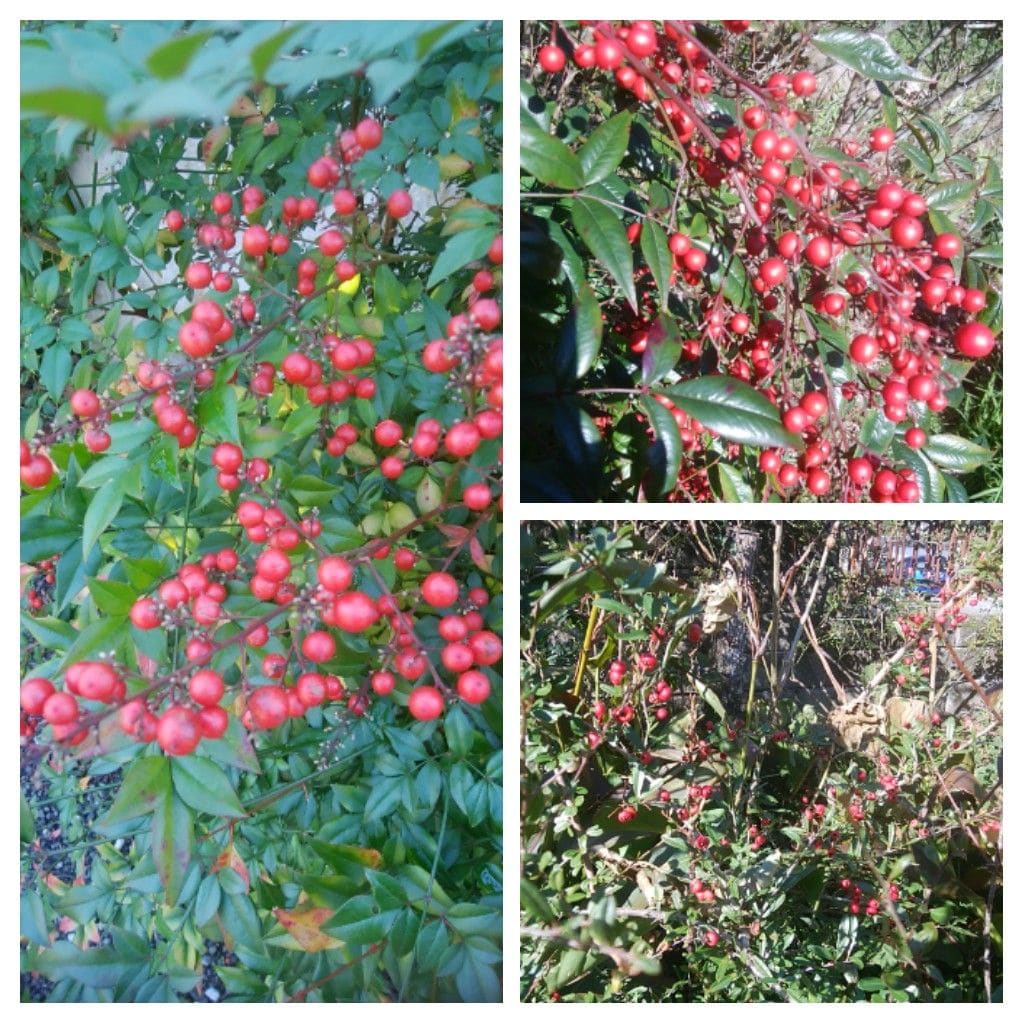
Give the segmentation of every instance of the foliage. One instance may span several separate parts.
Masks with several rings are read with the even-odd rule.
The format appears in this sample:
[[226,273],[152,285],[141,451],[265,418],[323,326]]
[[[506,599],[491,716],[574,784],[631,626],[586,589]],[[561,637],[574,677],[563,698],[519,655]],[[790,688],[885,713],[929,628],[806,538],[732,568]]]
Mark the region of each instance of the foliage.
[[[564,22],[523,24],[521,96],[521,267],[524,284],[523,389],[533,412],[524,432],[523,494],[529,500],[883,500],[997,500],[1001,490],[1002,378],[998,355],[952,344],[957,325],[974,315],[995,334],[1001,329],[1002,199],[998,23],[961,30],[956,23],[890,23],[884,35],[865,23],[730,23]],[[898,273],[914,243],[890,248],[865,200],[886,180],[924,199],[924,238],[905,277]],[[961,314],[953,301],[920,299],[921,281],[934,270],[930,239],[949,235],[963,241],[949,260],[950,278],[971,294]],[[882,386],[923,373],[940,382],[941,399],[882,396]],[[750,109],[761,110],[768,134],[793,141],[781,159],[748,149],[756,135]],[[906,322],[889,338],[890,305],[902,289],[914,301],[898,315],[926,327],[913,336]],[[850,340],[867,332],[882,340],[881,357],[851,358]],[[600,40],[615,40],[621,52],[593,67]],[[814,395],[807,424],[786,415],[808,395]],[[782,252],[781,281],[762,275],[760,267]],[[941,43],[952,33],[971,37],[952,57]],[[810,68],[816,77],[795,96],[789,82]],[[831,254],[805,255],[830,240]],[[875,145],[874,130],[891,136]]]
[[[524,538],[522,824],[522,996],[530,1001],[925,1002],[1001,1000],[1002,903],[1000,705],[991,693],[943,711],[955,677],[935,691],[914,653],[960,619],[973,596],[998,594],[996,535],[927,609],[891,623],[888,635],[889,666],[863,694],[830,712],[793,702],[777,660],[790,635],[775,636],[781,584],[801,562],[783,526],[775,529],[780,568],[760,581],[761,609],[739,608],[744,643],[761,638],[759,665],[772,683],[770,692],[738,713],[713,686],[708,588],[686,589],[651,553],[633,525],[590,524],[584,535],[557,524],[527,528]],[[882,715],[857,743],[850,725],[863,713]],[[805,560],[816,561],[832,534],[822,530]],[[815,612],[817,632],[824,636],[828,622]]]
[[[499,293],[500,289],[501,25],[449,23],[100,23],[28,25],[23,32],[21,285],[23,443],[56,471],[22,496],[23,671],[72,692],[71,667],[96,661],[114,666],[122,689],[104,703],[80,694],[81,718],[68,729],[23,711],[22,970],[47,978],[50,1002],[168,1001],[201,998],[212,977],[228,1001],[494,1001],[500,998],[501,785],[500,646],[476,660],[490,699],[468,701],[441,657],[445,615],[482,638],[501,634],[500,379]],[[227,731],[177,758],[125,723],[127,700],[187,705],[186,682],[200,664],[223,677]],[[375,620],[358,630],[339,622],[317,566],[342,552]],[[212,354],[191,357],[180,338],[203,299],[217,304],[232,329]],[[286,683],[289,717],[277,728],[260,728],[251,694]],[[445,695],[441,716],[410,715],[408,696],[424,674]],[[344,216],[310,168],[322,160],[358,199]],[[259,256],[236,243],[261,224],[288,244]],[[227,279],[227,290],[189,288],[188,268],[205,261]],[[259,590],[259,557],[288,553],[282,584]],[[430,573],[458,582],[453,599],[430,599]],[[363,121],[384,127],[377,147],[350,141]],[[322,371],[300,379],[284,365],[298,353]],[[227,946],[228,962],[203,972],[211,942]],[[240,505],[255,500],[269,519],[241,524]],[[337,265],[324,236],[342,229],[345,259]],[[97,415],[71,407],[84,390],[100,397]],[[184,409],[194,434],[164,418],[169,403]],[[199,577],[208,593],[175,597],[175,587]],[[342,339],[360,339],[356,364],[338,357]],[[443,370],[422,356],[430,338],[444,355]],[[223,468],[236,446],[245,458],[237,474]],[[313,204],[310,217],[288,215],[301,196]],[[208,227],[227,230],[231,244],[208,241]],[[290,684],[314,676],[308,701]],[[227,195],[231,211],[218,217],[214,193]],[[450,446],[456,423],[474,443]],[[411,193],[409,213],[387,201]],[[394,420],[398,444],[377,431]],[[425,422],[434,446],[416,447]],[[325,657],[306,644],[316,632]]]

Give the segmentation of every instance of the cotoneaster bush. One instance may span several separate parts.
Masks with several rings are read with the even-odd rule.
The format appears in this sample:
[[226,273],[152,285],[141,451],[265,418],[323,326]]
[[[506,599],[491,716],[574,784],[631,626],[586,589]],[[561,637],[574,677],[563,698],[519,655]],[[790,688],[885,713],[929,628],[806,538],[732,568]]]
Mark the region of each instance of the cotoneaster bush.
[[[27,585],[20,725],[29,791],[47,787],[53,801],[23,803],[23,968],[52,981],[51,1001],[164,1001],[205,989],[201,959],[214,941],[232,957],[215,975],[229,1000],[493,1000],[499,998],[501,759],[501,430],[500,30],[492,26],[342,23],[222,34],[151,26],[148,86],[174,109],[181,90],[215,74],[234,82],[230,51],[244,49],[247,87],[222,118],[95,126],[121,153],[100,190],[74,181],[59,123],[32,119],[23,125],[22,555]],[[23,40],[28,53],[103,52],[126,73],[143,29],[47,27]],[[46,803],[72,800],[79,780],[110,790],[98,820],[74,821],[75,804],[63,804],[59,842],[33,825]],[[198,162],[183,160],[185,140],[202,138]],[[70,877],[53,870],[65,849],[75,854]],[[97,161],[106,151],[99,133],[89,136]],[[68,118],[90,111],[69,98]],[[341,46],[355,62],[330,63]]]
[[[524,394],[533,411],[525,429],[524,497],[530,499],[952,501],[993,498],[1001,485],[992,449],[1001,443],[1001,415],[959,416],[956,408],[999,386],[1001,187],[998,145],[953,145],[955,97],[928,115],[902,86],[930,79],[877,34],[830,26],[754,27],[749,22],[591,21],[524,24],[521,137]],[[835,132],[836,109],[856,90],[861,75],[878,87],[859,91],[860,118],[853,131]],[[990,58],[999,32],[971,53]],[[954,90],[963,69],[943,68]]]
[[[522,996],[535,1001],[833,1002],[1000,1001],[1002,976],[1001,707],[997,692],[944,711],[947,687],[932,688],[926,652],[964,623],[970,605],[1000,592],[989,554],[963,568],[934,599],[886,625],[887,657],[883,671],[864,673],[862,698],[889,720],[857,744],[862,702],[852,701],[829,714],[793,702],[784,683],[737,709],[719,699],[727,681],[715,670],[714,639],[701,629],[708,609],[659,563],[649,562],[633,528],[591,524],[584,535],[530,528],[524,538],[523,761]],[[762,637],[760,668],[771,678],[790,633],[776,643],[769,630],[776,612],[770,590],[764,594],[755,633],[743,628],[740,644]],[[784,559],[779,578],[790,579],[795,560]]]

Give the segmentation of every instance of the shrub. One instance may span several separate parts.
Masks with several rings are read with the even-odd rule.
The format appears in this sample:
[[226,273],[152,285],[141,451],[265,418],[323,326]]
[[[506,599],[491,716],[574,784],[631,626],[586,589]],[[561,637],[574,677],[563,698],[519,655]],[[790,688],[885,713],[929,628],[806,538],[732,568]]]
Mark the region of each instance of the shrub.
[[[1001,709],[998,690],[959,696],[955,686],[968,681],[953,662],[937,686],[921,653],[967,618],[972,601],[1000,593],[991,558],[1000,550],[998,533],[987,539],[987,555],[969,559],[929,605],[887,622],[888,656],[843,703],[795,703],[789,679],[804,628],[825,634],[816,604],[817,584],[798,587],[796,569],[833,558],[834,523],[799,553],[785,557],[788,527],[774,526],[775,568],[745,586],[721,580],[693,592],[649,557],[640,526],[595,523],[584,528],[530,526],[524,547],[523,761],[522,997],[527,1000],[793,1002],[1000,1001],[1002,980]],[[733,623],[756,656],[745,699],[727,699],[727,682],[712,668],[712,645]],[[725,591],[760,594],[759,607],[722,600]],[[792,588],[797,607],[783,609],[784,588]]]
[[226,28],[138,23],[27,26],[23,33],[23,112],[22,141],[22,556],[27,586],[23,633],[22,971],[28,997],[62,1001],[399,1001],[494,1000],[500,998],[501,643],[500,28],[475,23],[259,23]]

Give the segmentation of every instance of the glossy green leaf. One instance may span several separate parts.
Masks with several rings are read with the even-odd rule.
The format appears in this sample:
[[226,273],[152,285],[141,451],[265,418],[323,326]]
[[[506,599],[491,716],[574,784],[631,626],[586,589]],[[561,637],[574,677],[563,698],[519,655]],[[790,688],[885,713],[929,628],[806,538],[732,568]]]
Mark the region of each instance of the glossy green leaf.
[[714,468],[712,474],[715,486],[715,492],[722,501],[750,503],[756,500],[754,491],[739,469],[723,461],[719,461]]
[[638,402],[654,433],[654,441],[647,455],[650,482],[648,490],[648,497],[659,497],[673,490],[676,485],[682,458],[682,444],[679,427],[670,411],[651,396],[643,395]]
[[36,831],[34,818],[30,807],[25,797],[24,793],[20,793],[20,820],[19,824],[20,836],[20,842],[25,843],[32,842],[36,836]]
[[172,79],[184,74],[196,53],[213,34],[209,29],[174,38],[153,50],[146,58],[146,66],[158,79]]
[[990,245],[973,249],[967,253],[968,258],[975,261],[1002,268],[1003,264],[1003,253],[1001,245]]
[[185,804],[198,811],[222,817],[239,818],[246,816],[233,787],[223,770],[211,760],[197,756],[175,757],[172,761],[172,776],[175,792]]
[[887,40],[880,35],[844,28],[831,30],[813,35],[811,41],[814,46],[826,55],[867,77],[884,82],[911,81],[930,81],[928,77],[905,63]]
[[125,480],[122,478],[109,480],[100,487],[93,496],[83,519],[83,553],[87,556],[99,538],[111,524],[120,510],[125,497],[124,490]]
[[990,462],[993,454],[989,449],[956,435],[944,434],[930,435],[923,450],[924,454],[942,469],[960,472],[970,472]]
[[777,408],[762,395],[749,385],[730,377],[720,376],[708,376],[658,390],[700,423],[726,439],[755,447],[779,447],[797,449],[803,447],[800,438],[784,429]]
[[469,264],[481,259],[485,256],[496,234],[496,229],[489,227],[467,229],[459,232],[450,237],[436,259],[427,282],[427,288],[432,288]]
[[675,319],[667,314],[661,314],[649,327],[646,345],[641,360],[641,383],[648,386],[656,383],[675,367],[680,357],[682,344],[679,337]]
[[141,757],[135,760],[126,771],[115,799],[108,811],[93,825],[94,829],[102,834],[118,834],[125,823],[147,815],[164,804],[171,794],[171,779],[168,759],[162,755]]
[[234,385],[226,383],[217,386],[202,394],[197,404],[197,422],[204,430],[213,444],[226,440],[237,444],[241,443],[239,428],[238,403]]
[[60,942],[41,952],[35,959],[35,968],[55,980],[69,980],[96,990],[110,989],[131,979],[148,960],[148,952],[120,950],[106,945],[83,949],[69,942]]
[[629,133],[633,115],[628,111],[622,111],[609,119],[600,123],[577,152],[585,184],[593,184],[604,179],[616,171],[624,158],[629,142]]
[[219,909],[221,898],[221,889],[216,875],[207,875],[200,885],[196,900],[194,915],[196,924],[201,927],[211,920]]
[[568,190],[581,188],[585,184],[583,170],[578,156],[559,140],[548,134],[530,117],[521,117],[520,128],[520,162],[523,169],[543,184]]
[[898,462],[907,465],[913,471],[921,492],[920,499],[923,503],[942,502],[945,496],[945,478],[939,469],[922,450],[911,449],[902,441],[897,439],[893,442],[892,455]]
[[602,340],[603,321],[600,307],[590,287],[584,284],[577,294],[575,308],[563,325],[555,358],[555,374],[559,380],[571,383],[581,378],[591,369],[599,354]]
[[626,297],[633,309],[637,309],[636,289],[633,274],[633,254],[619,215],[602,202],[592,198],[580,196],[569,201],[571,219],[576,230],[594,256],[610,274]]
[[668,246],[667,236],[663,228],[652,219],[646,218],[641,231],[641,251],[659,290],[660,307],[663,311],[667,309],[670,281],[673,268],[673,259]]

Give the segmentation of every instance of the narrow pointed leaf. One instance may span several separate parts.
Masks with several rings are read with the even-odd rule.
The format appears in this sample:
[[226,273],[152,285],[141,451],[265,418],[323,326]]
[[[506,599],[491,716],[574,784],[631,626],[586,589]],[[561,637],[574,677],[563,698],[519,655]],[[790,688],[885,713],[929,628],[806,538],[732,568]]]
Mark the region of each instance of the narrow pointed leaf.
[[598,126],[591,134],[584,145],[577,152],[586,184],[593,184],[607,177],[616,171],[624,158],[628,145],[632,114],[628,111],[623,111]]
[[796,449],[803,447],[800,438],[783,427],[778,410],[771,402],[748,384],[727,376],[707,376],[659,390],[692,417],[725,439],[756,447],[781,447]]
[[654,221],[646,218],[641,233],[641,251],[659,290],[660,309],[665,310],[667,306],[670,281],[673,263],[665,231]]
[[609,273],[624,293],[633,310],[637,310],[636,290],[633,275],[633,254],[620,218],[613,210],[600,201],[585,197],[577,197],[569,204],[573,225],[593,255]]
[[172,906],[177,902],[183,882],[191,861],[193,837],[193,820],[190,812],[183,802],[171,793],[167,794],[154,811],[152,821],[152,853],[159,877],[165,891],[165,901]]
[[561,141],[548,134],[531,118],[521,118],[520,143],[520,162],[523,169],[542,183],[558,188],[569,189],[581,188],[584,184],[583,170],[578,157]]
[[640,398],[640,405],[651,426],[654,436],[654,441],[648,453],[648,461],[650,476],[647,493],[649,497],[659,497],[673,490],[678,478],[682,455],[682,444],[679,428],[671,412],[651,396],[645,395]]

